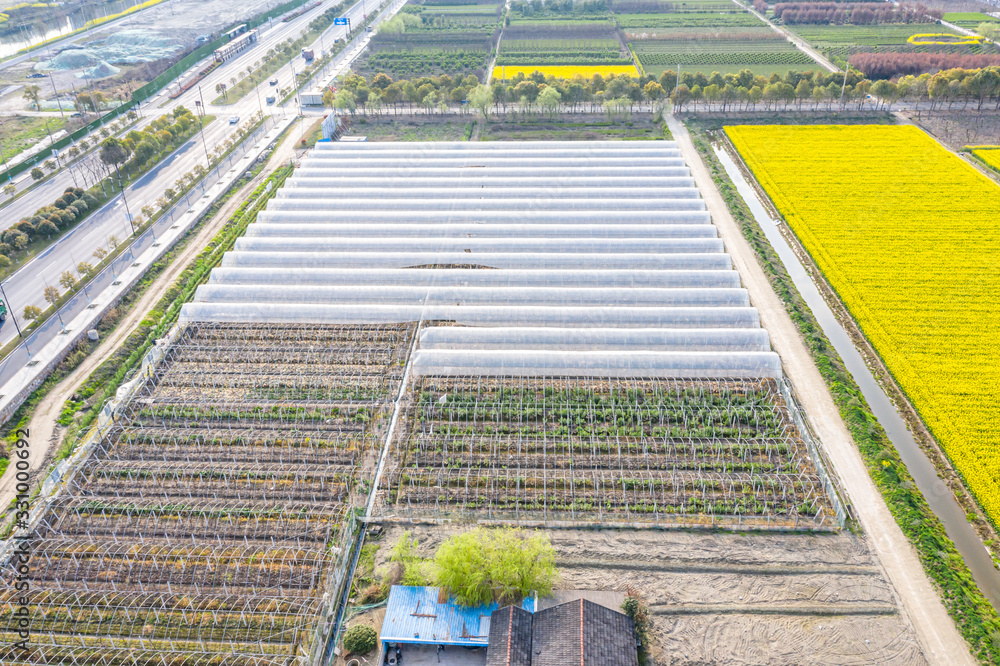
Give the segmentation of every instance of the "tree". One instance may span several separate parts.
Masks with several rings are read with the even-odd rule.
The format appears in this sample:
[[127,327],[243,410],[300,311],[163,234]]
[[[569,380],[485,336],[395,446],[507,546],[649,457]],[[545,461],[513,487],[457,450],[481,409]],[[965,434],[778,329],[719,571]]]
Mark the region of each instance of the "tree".
[[481,113],[484,118],[488,118],[489,107],[493,105],[494,100],[493,91],[489,86],[482,85],[478,85],[469,91],[468,96],[469,103]]
[[77,280],[71,271],[67,270],[60,275],[59,282],[65,289],[70,290],[74,289],[77,285]]
[[40,308],[32,305],[24,306],[23,314],[23,318],[30,321],[38,319],[41,316],[42,312]]
[[9,196],[12,197],[17,193],[17,187],[11,183],[9,183],[3,186],[4,195],[5,194]]
[[649,614],[649,610],[648,606],[637,589],[629,585],[626,591],[626,597],[621,607],[624,614],[633,620],[635,627],[636,635],[640,642],[643,651],[648,651],[649,643],[649,635],[652,628],[652,622]]
[[77,271],[83,276],[90,277],[94,273],[94,269],[93,265],[88,262],[80,262],[77,266]]
[[643,89],[643,93],[646,98],[647,99],[654,103],[660,100],[664,97],[665,93],[664,89],[661,84],[654,81],[649,81]]
[[44,173],[39,167],[35,167],[31,169],[30,174],[33,180],[37,181],[44,177]]
[[561,103],[561,94],[554,87],[548,86],[539,93],[537,101],[540,107],[551,115],[554,116],[558,110]]
[[36,228],[36,232],[40,235],[44,235],[49,238],[58,233],[58,226],[49,219],[41,221]]
[[437,584],[446,588],[463,605],[476,606],[496,601],[502,604],[518,603],[535,591],[540,597],[550,594],[556,578],[555,552],[547,535],[540,532],[533,533],[513,528],[488,529],[479,527],[449,539],[441,546],[435,555],[435,576]]
[[352,654],[363,655],[370,652],[375,648],[378,638],[377,632],[371,627],[364,625],[356,625],[349,628],[345,633],[343,641],[346,649]]
[[117,166],[126,162],[129,156],[129,151],[127,145],[122,141],[114,137],[110,137],[101,143],[100,158],[103,163],[109,166]]
[[108,254],[109,254],[107,250],[103,248],[98,248],[91,254],[101,263]]
[[48,170],[50,173],[56,169],[56,163],[52,160],[48,160],[43,164],[43,168]]
[[37,85],[28,85],[22,94],[22,98],[29,102],[29,105],[32,106],[39,111],[41,110],[40,103],[40,87]]
[[349,90],[343,89],[338,92],[335,101],[335,106],[337,109],[349,111],[353,116],[356,108],[356,99],[353,93]]
[[51,305],[53,305],[59,300],[60,294],[59,290],[54,286],[51,285],[46,287],[43,291],[43,298]]

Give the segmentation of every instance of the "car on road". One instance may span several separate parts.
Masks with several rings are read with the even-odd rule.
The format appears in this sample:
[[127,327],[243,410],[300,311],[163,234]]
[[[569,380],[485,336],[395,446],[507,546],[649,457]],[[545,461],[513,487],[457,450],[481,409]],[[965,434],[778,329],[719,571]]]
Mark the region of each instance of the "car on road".
[[272,78],[269,82],[270,86],[274,86],[278,85],[278,79],[276,78]]
[[240,117],[234,115],[229,118],[229,123],[232,125],[238,124],[240,120]]
[[276,96],[268,96],[264,99],[268,105],[270,105],[274,104],[276,100]]
[[43,78],[45,77],[45,74],[36,72],[36,73],[29,74],[26,78],[32,79]]

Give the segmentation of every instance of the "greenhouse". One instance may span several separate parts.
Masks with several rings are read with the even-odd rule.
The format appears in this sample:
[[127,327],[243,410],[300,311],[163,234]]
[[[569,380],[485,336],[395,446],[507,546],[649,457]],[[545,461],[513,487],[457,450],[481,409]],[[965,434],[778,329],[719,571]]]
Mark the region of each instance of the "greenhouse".
[[[96,449],[44,515],[34,538],[36,561],[45,562],[30,609],[39,622],[21,663],[312,664],[325,648],[358,533],[368,522],[453,521],[550,526],[673,527],[833,531],[843,526],[843,510],[819,447],[811,438],[769,338],[674,143],[651,142],[367,144],[320,143],[183,308],[178,325],[157,348],[162,355],[138,376]],[[17,640],[11,591],[7,591],[4,640]]]

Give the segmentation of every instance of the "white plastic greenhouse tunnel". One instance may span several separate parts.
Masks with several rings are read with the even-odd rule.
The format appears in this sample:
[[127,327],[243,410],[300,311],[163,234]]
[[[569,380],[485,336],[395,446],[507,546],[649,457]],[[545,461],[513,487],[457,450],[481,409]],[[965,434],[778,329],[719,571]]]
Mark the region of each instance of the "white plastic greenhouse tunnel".
[[592,376],[597,377],[781,378],[781,366],[675,143],[656,142],[394,143],[318,143],[183,311],[183,322],[351,324],[421,323],[409,369],[416,375]]

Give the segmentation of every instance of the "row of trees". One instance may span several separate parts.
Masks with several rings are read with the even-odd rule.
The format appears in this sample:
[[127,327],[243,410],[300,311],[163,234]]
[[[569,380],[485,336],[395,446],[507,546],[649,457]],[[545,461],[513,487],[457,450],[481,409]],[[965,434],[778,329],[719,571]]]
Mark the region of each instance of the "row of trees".
[[872,79],[892,79],[902,76],[936,72],[953,69],[973,70],[1000,65],[1000,54],[920,53],[902,53],[886,52],[882,53],[858,53],[849,57],[849,64]]
[[537,71],[529,76],[520,74],[505,82],[494,80],[488,86],[480,84],[475,77],[436,76],[394,81],[384,73],[377,74],[369,81],[354,73],[342,78],[338,94],[327,91],[324,102],[345,112],[379,113],[389,108],[397,112],[403,107],[445,111],[454,105],[477,109],[485,114],[491,110],[507,112],[507,105],[516,105],[518,110],[539,108],[553,112],[565,107],[575,110],[589,106],[591,111],[608,110],[610,101],[617,110],[623,103],[630,111],[634,104],[659,102],[668,98],[681,109],[705,105],[718,106],[724,111],[780,108],[791,104],[833,107],[852,104],[891,108],[897,101],[930,102],[932,111],[938,104],[976,103],[979,108],[994,98],[1000,107],[1000,66],[972,70],[950,69],[937,73],[903,77],[896,81],[867,79],[859,70],[851,69],[845,74],[820,71],[788,71],[783,78],[776,73],[767,78],[746,69],[734,74],[683,73],[678,81],[677,73],[669,70],[657,78],[647,74],[638,78],[625,75],[567,79],[544,75]]
[[866,25],[889,23],[934,23],[942,17],[942,11],[932,10],[921,4],[913,5],[903,5],[859,3],[815,2],[775,3],[773,18],[788,24],[843,24]]

